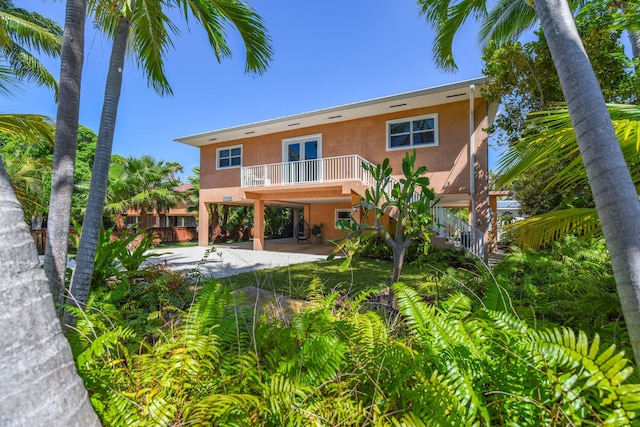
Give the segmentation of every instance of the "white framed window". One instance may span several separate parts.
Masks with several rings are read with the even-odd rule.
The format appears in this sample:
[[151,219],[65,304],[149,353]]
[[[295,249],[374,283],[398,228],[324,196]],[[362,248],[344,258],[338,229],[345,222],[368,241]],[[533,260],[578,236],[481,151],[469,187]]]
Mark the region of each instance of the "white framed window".
[[351,215],[351,209],[335,209],[334,228],[338,229],[337,225],[338,221],[342,220],[343,219],[349,219]]
[[218,148],[216,151],[216,163],[217,169],[238,168],[242,166],[242,145],[236,145],[238,146],[233,146]]
[[410,148],[430,147],[438,145],[438,117],[436,113],[428,115],[392,120],[387,122],[387,151],[398,150]]

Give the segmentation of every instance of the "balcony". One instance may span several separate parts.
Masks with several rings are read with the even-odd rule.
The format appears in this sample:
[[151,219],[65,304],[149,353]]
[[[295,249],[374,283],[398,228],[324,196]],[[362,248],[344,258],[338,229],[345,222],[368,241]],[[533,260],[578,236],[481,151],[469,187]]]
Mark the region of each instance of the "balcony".
[[[351,181],[361,183],[370,188],[376,185],[370,172],[363,168],[363,163],[372,164],[357,154],[319,159],[241,167],[241,187],[250,188],[312,184]],[[468,250],[475,255],[481,258],[484,254],[484,233],[459,218],[447,209],[434,205],[430,208],[433,221],[433,228],[437,235],[445,238],[449,241]],[[387,183],[386,193],[391,195],[391,190],[398,180],[391,177]],[[419,194],[415,193],[413,197],[413,201],[419,200]]]
[[368,161],[357,155],[350,155],[308,160],[241,167],[241,187],[246,188],[308,184],[327,183],[342,181],[357,181],[369,186],[373,185],[371,174],[362,168],[362,163]]

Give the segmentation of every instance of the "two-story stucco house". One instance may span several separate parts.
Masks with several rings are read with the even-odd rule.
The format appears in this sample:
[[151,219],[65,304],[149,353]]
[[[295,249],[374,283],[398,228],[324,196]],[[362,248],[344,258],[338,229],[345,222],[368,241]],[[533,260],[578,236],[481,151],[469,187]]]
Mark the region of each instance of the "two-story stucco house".
[[[440,199],[433,215],[441,225],[440,234],[469,246],[471,241],[483,251],[486,242],[489,219],[488,161],[488,138],[486,130],[493,114],[493,106],[481,96],[480,89],[487,79],[480,78],[386,97],[177,138],[178,142],[199,147],[201,171],[199,245],[205,246],[209,244],[208,204],[215,203],[254,206],[254,250],[264,250],[264,206],[290,207],[301,213],[308,224],[323,224],[322,241],[327,241],[341,237],[341,233],[334,225],[339,218],[352,214],[357,218],[359,202],[370,182],[362,166],[363,161],[376,164],[389,157],[395,178],[401,177],[401,161],[407,151],[417,150],[417,164],[427,166],[431,185]],[[441,208],[469,208],[469,222],[455,225],[457,218]]]

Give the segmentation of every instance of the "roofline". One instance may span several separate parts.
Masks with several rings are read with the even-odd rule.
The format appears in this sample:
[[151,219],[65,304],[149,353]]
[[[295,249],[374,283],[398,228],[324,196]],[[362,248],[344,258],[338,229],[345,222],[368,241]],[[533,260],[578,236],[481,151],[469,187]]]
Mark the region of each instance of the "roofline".
[[[348,104],[291,115],[235,126],[179,137],[173,141],[188,144],[188,140],[204,137],[203,136],[232,131],[238,131],[264,125],[276,124],[283,121],[287,121],[304,118],[316,115],[342,111],[354,108],[364,107],[375,104],[414,97],[427,95],[453,89],[459,87],[467,87],[471,85],[486,83],[489,79],[486,76],[432,87],[388,96],[380,97]],[[477,98],[481,97],[478,91],[476,97]]]

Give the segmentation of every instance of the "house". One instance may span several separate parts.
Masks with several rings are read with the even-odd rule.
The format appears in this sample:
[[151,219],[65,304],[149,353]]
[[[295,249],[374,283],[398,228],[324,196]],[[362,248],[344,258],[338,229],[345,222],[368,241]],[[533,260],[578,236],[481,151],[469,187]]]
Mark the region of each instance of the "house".
[[[142,221],[146,222],[145,227],[153,227],[153,231],[163,242],[183,242],[195,240],[197,237],[197,212],[190,210],[186,203],[181,201],[176,206],[171,208],[167,207],[149,209],[144,216],[138,209],[129,209],[124,213],[126,226],[131,226],[137,224]],[[192,184],[184,184],[174,187],[174,190],[183,193],[192,188]]]
[[[487,79],[479,78],[386,97],[177,138],[178,142],[200,148],[200,212],[199,245],[205,246],[209,244],[208,203],[247,205],[254,207],[254,250],[264,250],[264,206],[288,207],[300,214],[308,224],[324,224],[321,240],[326,242],[343,236],[334,224],[339,219],[352,214],[359,219],[359,202],[371,182],[362,166],[363,161],[376,164],[389,157],[396,179],[401,175],[401,162],[406,152],[416,149],[418,164],[426,165],[431,184],[439,198],[433,212],[439,225],[438,233],[444,237],[475,248],[474,252],[482,253],[487,243],[489,218],[488,165],[488,136],[486,131],[496,107],[483,98],[480,91]],[[468,209],[468,221],[461,221],[457,215],[447,209]]]

